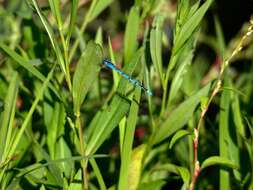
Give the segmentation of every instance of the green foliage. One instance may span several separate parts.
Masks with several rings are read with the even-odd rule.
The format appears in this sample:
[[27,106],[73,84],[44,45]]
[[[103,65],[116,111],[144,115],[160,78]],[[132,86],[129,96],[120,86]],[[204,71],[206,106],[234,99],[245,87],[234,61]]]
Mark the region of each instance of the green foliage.
[[76,72],[74,73],[73,80],[73,94],[74,112],[79,115],[79,111],[82,104],[85,98],[90,87],[92,86],[95,79],[97,77],[100,70],[100,66],[99,63],[101,63],[102,59],[102,51],[100,47],[91,41],[87,46],[79,61],[76,68]]
[[[104,0],[82,1],[76,0],[70,1],[50,0],[46,1],[30,0],[25,1],[11,0],[0,4],[0,166],[0,189],[58,189],[77,190],[86,189],[155,190],[172,188],[177,189],[253,189],[253,151],[252,104],[251,99],[253,91],[252,80],[253,67],[248,64],[245,70],[229,66],[235,61],[242,63],[247,59],[253,62],[252,45],[253,21],[242,28],[239,37],[235,36],[231,41],[225,44],[226,35],[222,30],[222,25],[218,17],[214,16],[215,35],[207,32],[210,23],[205,16],[208,11],[212,9],[212,0],[199,1],[181,0],[177,1],[147,0],[124,3],[120,1]],[[103,59],[110,59],[121,70],[142,82],[145,87],[153,92],[154,96],[148,96],[143,89],[133,85],[116,72],[103,67]],[[201,47],[208,46],[208,53]],[[216,54],[216,61],[209,55]]]

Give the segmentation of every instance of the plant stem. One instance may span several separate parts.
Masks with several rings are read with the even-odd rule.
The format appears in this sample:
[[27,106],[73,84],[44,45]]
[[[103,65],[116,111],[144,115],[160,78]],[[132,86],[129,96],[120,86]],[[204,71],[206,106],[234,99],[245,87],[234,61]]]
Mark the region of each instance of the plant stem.
[[242,50],[244,42],[253,32],[253,20],[250,20],[250,25],[246,33],[241,39],[237,45],[229,58],[224,61],[224,65],[223,63],[216,83],[211,95],[205,108],[202,110],[198,124],[196,128],[194,128],[194,138],[193,142],[194,148],[194,161],[193,159],[194,165],[194,170],[192,176],[191,182],[189,188],[189,190],[193,190],[195,187],[197,179],[201,171],[201,168],[198,159],[198,151],[199,133],[200,127],[204,118],[211,103],[213,99],[217,94],[220,90],[222,85],[222,81],[225,69],[229,66],[229,64],[234,57],[236,55]]
[[[78,129],[79,133],[80,149],[81,156],[84,156],[85,151],[84,147],[83,132],[83,131],[80,120],[80,112],[78,111],[76,119],[76,126]],[[84,190],[88,190],[88,181],[86,169],[87,167],[87,161],[82,159],[81,161],[82,173],[83,188]]]

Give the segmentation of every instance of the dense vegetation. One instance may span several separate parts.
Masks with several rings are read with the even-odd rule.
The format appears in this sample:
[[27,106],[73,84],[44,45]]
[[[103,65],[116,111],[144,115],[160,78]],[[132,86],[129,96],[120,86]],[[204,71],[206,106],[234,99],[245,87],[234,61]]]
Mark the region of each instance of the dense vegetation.
[[[253,96],[253,46],[252,42],[253,20],[245,21],[236,35],[227,41],[221,26],[220,18],[214,14],[218,4],[210,0],[180,0],[176,1],[154,0],[117,1],[109,0],[25,0],[0,1],[0,189],[12,190],[17,189],[66,189],[70,190],[87,189],[153,190],[166,189],[253,189],[253,105],[251,100]],[[141,81],[144,86],[152,91],[152,96],[117,73],[103,66],[103,59],[111,60],[119,68],[130,76]]]

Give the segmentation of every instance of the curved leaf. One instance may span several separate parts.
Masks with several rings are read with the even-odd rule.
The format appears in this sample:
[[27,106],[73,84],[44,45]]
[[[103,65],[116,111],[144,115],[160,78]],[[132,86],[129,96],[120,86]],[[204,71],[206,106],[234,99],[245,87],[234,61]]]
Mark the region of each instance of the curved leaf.
[[170,142],[169,148],[171,149],[173,145],[174,145],[176,141],[183,137],[187,135],[188,135],[192,134],[188,131],[186,130],[180,130],[177,132],[176,133],[172,138]]
[[178,166],[177,165],[168,163],[169,164],[164,164],[154,168],[156,169],[154,170],[165,170],[169,172],[174,173],[180,176],[181,176],[181,177],[184,182],[184,183],[189,184],[190,178],[190,173],[188,169],[184,167]]
[[233,169],[237,169],[239,168],[238,165],[234,164],[236,163],[226,158],[218,156],[213,156],[208,158],[202,163],[201,167],[201,171],[202,170],[206,168],[213,165],[220,165],[228,167]]

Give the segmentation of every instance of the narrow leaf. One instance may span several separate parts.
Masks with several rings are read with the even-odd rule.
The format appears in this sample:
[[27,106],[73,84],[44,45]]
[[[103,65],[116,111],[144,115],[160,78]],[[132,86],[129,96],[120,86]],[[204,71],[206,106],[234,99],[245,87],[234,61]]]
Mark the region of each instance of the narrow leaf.
[[174,52],[177,52],[182,46],[189,38],[197,27],[198,27],[200,23],[206,12],[210,6],[212,2],[212,0],[207,0],[194,14],[190,17],[182,27],[179,34],[176,39],[174,48],[173,49]]
[[61,30],[62,26],[62,21],[61,14],[60,5],[60,1],[58,0],[50,0],[48,1],[52,12],[54,15],[58,24],[58,26]]
[[168,108],[171,104],[171,103],[175,97],[176,97],[183,82],[183,78],[185,74],[187,71],[188,67],[191,62],[193,55],[192,51],[190,52],[188,52],[188,54],[180,65],[176,72],[175,76],[173,78],[172,83],[170,89],[168,101]]
[[89,159],[89,161],[93,169],[98,181],[100,188],[100,190],[105,190],[107,189],[101,173],[97,164],[94,158],[90,158],[92,159]]
[[147,146],[144,144],[142,144],[134,149],[132,153],[132,157],[130,166],[129,171],[128,179],[127,183],[128,183],[127,189],[130,190],[136,190],[140,181],[141,174],[142,168],[142,163],[144,154]]
[[136,7],[132,7],[134,8],[131,8],[127,21],[126,30],[125,28],[124,44],[124,59],[125,63],[128,63],[132,57],[137,48],[138,43],[137,42],[137,36],[139,28],[139,9]]
[[12,75],[12,79],[10,82],[6,96],[4,102],[4,110],[1,114],[0,121],[0,143],[1,141],[0,148],[0,163],[6,159],[5,155],[6,151],[5,148],[8,147],[11,140],[13,128],[13,124],[15,112],[17,96],[18,92],[18,88],[19,84],[18,80],[18,76],[17,72],[14,72]]
[[76,23],[76,18],[78,7],[79,0],[74,0],[72,1],[71,2],[71,12],[70,21],[68,29],[67,37],[66,39],[67,45],[68,47],[69,43],[72,33],[74,29],[75,21]]
[[162,56],[162,36],[163,30],[162,28],[164,20],[164,16],[158,15],[160,16],[156,16],[154,21],[153,23],[153,27],[150,33],[150,51],[152,60],[159,75],[160,79],[160,80],[163,84],[163,75]]
[[47,125],[47,138],[46,136],[49,153],[52,159],[55,159],[55,154],[58,149],[56,147],[56,143],[58,138],[64,134],[64,130],[65,118],[66,114],[65,112],[64,105],[57,102],[56,101],[53,112],[51,116],[51,120],[49,125]]
[[[72,156],[71,151],[68,145],[64,139],[65,138],[61,137],[60,138],[57,142],[55,148],[56,146],[56,154],[55,158],[58,159],[70,158]],[[60,168],[62,173],[64,173],[66,177],[70,177],[71,173],[71,172],[74,168],[74,162],[71,160],[66,160],[66,161],[59,164],[59,168]]]
[[132,149],[134,138],[134,134],[137,122],[138,116],[139,104],[141,96],[141,89],[137,88],[136,87],[134,96],[132,100],[129,112],[129,115],[127,119],[127,124],[125,130],[123,144],[122,149],[121,160],[120,173],[119,184],[118,189],[123,189],[121,190],[128,189],[127,179],[129,172],[130,167],[129,166],[131,159]]
[[225,42],[224,37],[222,31],[221,25],[217,17],[213,17],[215,18],[214,20],[216,33],[217,37],[218,51],[219,52],[217,52],[220,57],[221,57],[222,61],[225,59],[225,54],[224,56],[226,45],[225,47]]
[[[230,93],[228,90],[224,90],[222,93],[220,104],[221,110],[220,108],[219,123],[219,148],[220,156],[225,159],[229,159],[229,145],[230,141],[229,132],[229,126],[230,126],[229,122],[230,118],[229,118],[230,98]],[[230,189],[230,177],[229,172],[221,168],[220,171],[220,189]],[[228,84],[228,78],[229,77],[225,76],[224,85],[227,86]]]
[[98,77],[98,73],[101,67],[100,65],[102,61],[102,51],[101,47],[93,42],[89,42],[80,60],[77,65],[76,70],[74,74],[73,81],[73,94],[74,110],[76,115],[80,108],[80,107],[86,96],[96,77]]
[[42,97],[46,88],[48,87],[49,83],[50,80],[53,74],[54,68],[56,67],[53,67],[53,68],[48,75],[41,88],[37,96],[33,102],[33,103],[27,115],[15,138],[9,153],[8,156],[11,157],[12,157],[13,153],[15,152],[20,140],[21,140],[22,136],[30,121],[37,105]]
[[158,127],[156,132],[154,136],[153,143],[155,144],[160,142],[166,138],[168,137],[179,129],[183,127],[189,120],[193,114],[195,110],[195,109],[200,102],[201,97],[205,96],[209,93],[210,84],[208,84],[200,90],[195,94],[186,100],[182,103],[173,111],[172,112],[162,124],[160,127]]
[[[46,18],[43,14],[36,0],[30,0],[32,1],[35,8],[41,20],[41,21],[45,28],[47,32],[51,42],[52,46],[54,50],[59,64],[63,72],[66,74],[66,70],[64,61],[63,56],[54,36],[53,30]],[[55,7],[56,9],[58,8],[56,7]]]
[[[1,48],[13,59],[21,66],[23,67],[30,72],[36,77],[43,82],[44,81],[46,80],[46,77],[41,73],[31,64],[30,64],[29,60],[26,59],[18,54],[13,50],[0,41],[0,48]],[[49,83],[49,86],[50,88],[55,94],[59,99],[61,99],[60,96],[57,91],[51,83]]]
[[90,11],[87,19],[88,21],[89,22],[96,18],[103,10],[113,2],[113,0],[98,0],[94,2],[96,3],[95,4]]
[[99,117],[98,119],[95,115],[96,120],[95,124],[96,123],[94,131],[92,133],[91,137],[88,137],[88,141],[86,149],[86,155],[89,155],[95,153],[96,151],[100,146],[109,136],[115,127],[116,127],[127,112],[129,108],[129,102],[124,98],[118,95],[115,95],[110,105],[104,110],[100,113],[98,111]]

